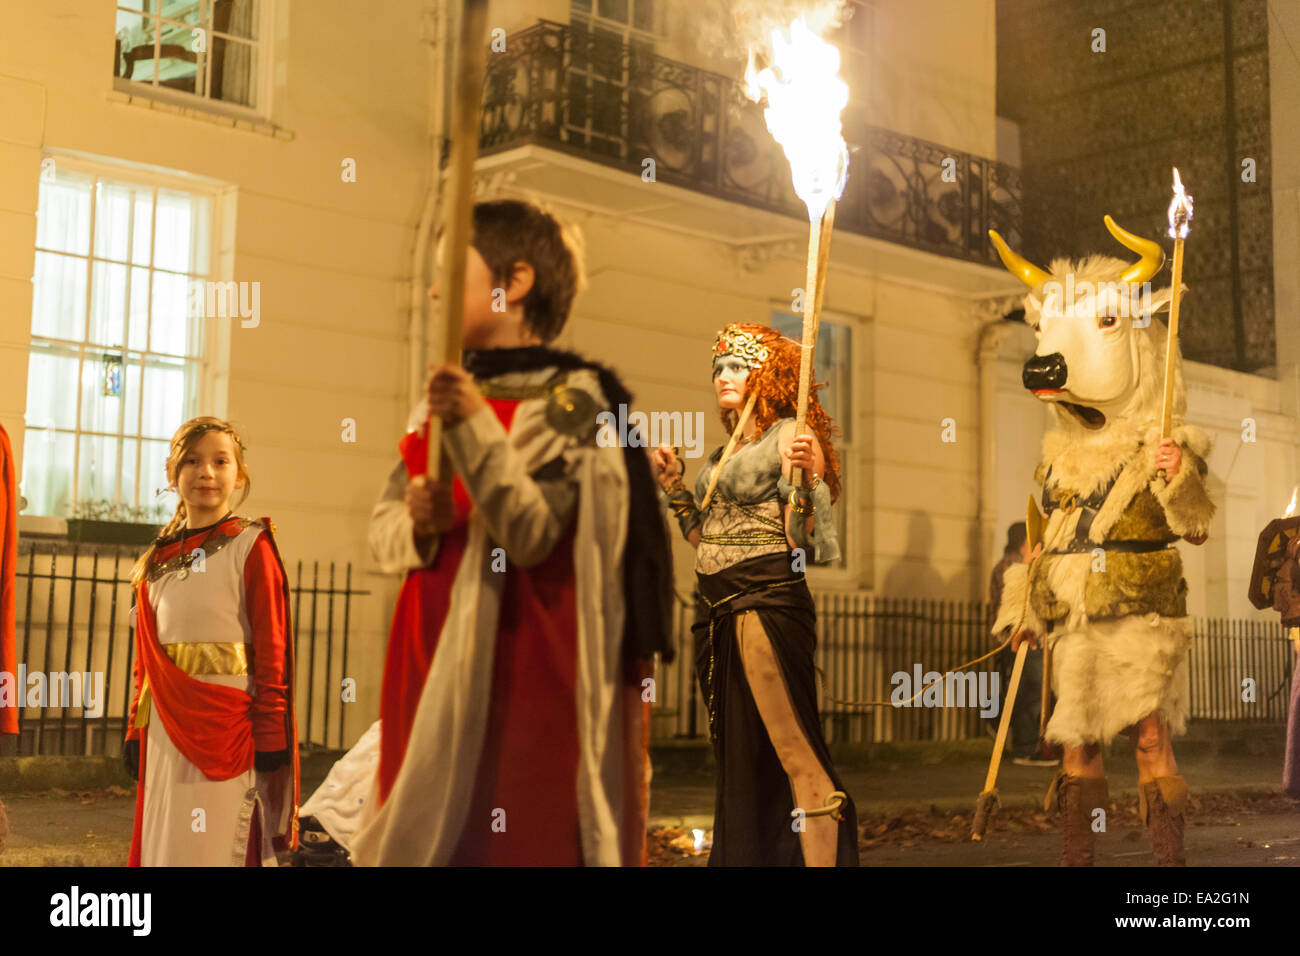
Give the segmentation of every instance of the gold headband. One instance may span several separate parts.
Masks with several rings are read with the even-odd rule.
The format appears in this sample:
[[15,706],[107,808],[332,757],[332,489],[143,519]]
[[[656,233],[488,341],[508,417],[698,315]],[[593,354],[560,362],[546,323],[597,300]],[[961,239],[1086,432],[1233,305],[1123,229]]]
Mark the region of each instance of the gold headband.
[[210,431],[217,431],[230,436],[239,448],[241,452],[247,450],[239,435],[233,429],[226,425],[210,424],[206,423],[198,426],[192,434],[191,440],[196,441],[203,435]]
[[715,357],[730,354],[744,360],[748,367],[754,369],[760,368],[769,358],[769,349],[763,345],[759,336],[743,330],[734,323],[727,326],[717,334],[713,351]]

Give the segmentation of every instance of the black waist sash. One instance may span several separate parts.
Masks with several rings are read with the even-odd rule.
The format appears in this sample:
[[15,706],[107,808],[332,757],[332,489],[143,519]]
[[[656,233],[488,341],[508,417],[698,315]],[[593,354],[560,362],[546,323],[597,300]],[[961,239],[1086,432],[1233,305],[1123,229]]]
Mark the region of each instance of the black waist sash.
[[700,600],[697,606],[697,624],[704,624],[724,616],[747,610],[770,607],[795,607],[815,613],[815,605],[806,584],[804,573],[791,571],[793,556],[791,552],[779,552],[748,559],[713,574],[697,574],[698,589]]

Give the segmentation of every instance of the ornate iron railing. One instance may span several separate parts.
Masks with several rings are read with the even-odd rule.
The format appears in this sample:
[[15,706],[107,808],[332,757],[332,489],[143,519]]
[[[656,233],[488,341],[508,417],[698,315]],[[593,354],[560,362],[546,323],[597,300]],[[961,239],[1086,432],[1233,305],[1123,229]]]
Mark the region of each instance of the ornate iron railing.
[[[760,108],[745,98],[739,83],[728,77],[655,55],[644,47],[574,26],[544,20],[508,38],[505,51],[491,54],[485,86],[480,151],[486,155],[528,144],[540,145],[638,174],[653,167],[655,180],[799,218],[807,216],[790,183],[789,167],[780,148],[767,132]],[[837,228],[954,258],[984,263],[997,263],[986,232],[995,227],[1015,246],[1020,238],[1020,173],[1014,167],[868,124],[851,104],[844,117],[845,136],[852,154],[849,182],[835,214]]]

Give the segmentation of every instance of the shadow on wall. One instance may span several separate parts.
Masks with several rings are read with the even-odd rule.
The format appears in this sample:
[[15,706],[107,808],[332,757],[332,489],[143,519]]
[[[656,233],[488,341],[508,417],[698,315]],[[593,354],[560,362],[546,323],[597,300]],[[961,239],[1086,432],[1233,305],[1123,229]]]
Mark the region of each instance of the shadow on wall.
[[[945,580],[933,564],[935,549],[935,523],[927,511],[913,511],[907,522],[907,543],[901,556],[886,573],[879,592],[886,597],[915,597],[929,600],[962,601],[970,600],[970,569],[960,571],[950,580]],[[968,541],[952,541],[945,545],[954,554],[970,554]]]

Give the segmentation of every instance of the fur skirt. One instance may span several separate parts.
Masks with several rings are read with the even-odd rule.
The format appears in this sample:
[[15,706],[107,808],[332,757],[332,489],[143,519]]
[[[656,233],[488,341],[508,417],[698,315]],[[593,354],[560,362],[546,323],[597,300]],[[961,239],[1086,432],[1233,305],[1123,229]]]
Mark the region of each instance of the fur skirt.
[[1185,732],[1188,703],[1188,651],[1193,634],[1191,618],[1166,618],[1153,613],[1092,621],[1075,630],[1063,630],[1052,633],[1052,688],[1058,699],[1045,735],[1049,741],[1071,747],[1094,742],[1107,743],[1124,729],[1152,713],[1161,713],[1175,735]]

